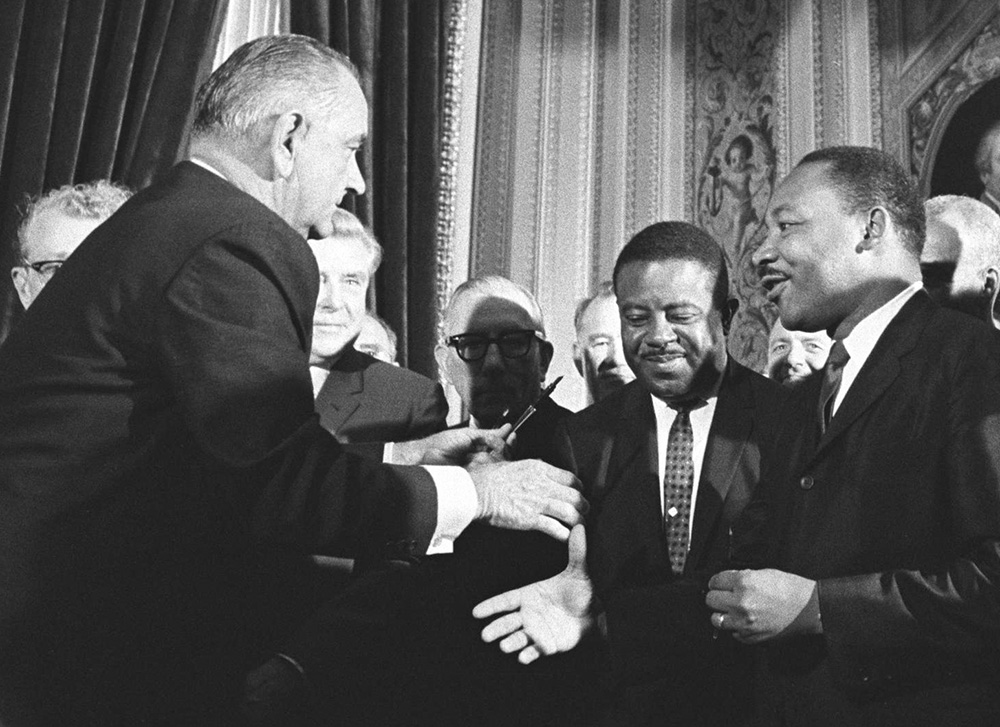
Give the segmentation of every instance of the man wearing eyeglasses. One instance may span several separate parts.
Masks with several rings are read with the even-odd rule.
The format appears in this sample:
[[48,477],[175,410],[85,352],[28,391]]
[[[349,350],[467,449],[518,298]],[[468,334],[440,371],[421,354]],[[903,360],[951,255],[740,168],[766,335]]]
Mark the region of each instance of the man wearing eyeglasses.
[[16,262],[10,271],[13,283],[23,307],[27,309],[62,264],[87,236],[129,198],[132,191],[105,180],[99,180],[88,184],[68,185],[47,192],[29,203],[18,231],[14,249]]
[[[493,428],[515,420],[538,399],[553,353],[553,346],[546,338],[541,310],[533,295],[523,287],[503,277],[491,275],[471,279],[456,288],[444,314],[444,343],[436,348],[437,361],[443,376],[457,391],[468,414],[468,422],[472,427]],[[545,458],[550,455],[552,436],[556,424],[571,413],[548,398],[539,403],[537,410],[519,430],[511,453],[515,459]]]

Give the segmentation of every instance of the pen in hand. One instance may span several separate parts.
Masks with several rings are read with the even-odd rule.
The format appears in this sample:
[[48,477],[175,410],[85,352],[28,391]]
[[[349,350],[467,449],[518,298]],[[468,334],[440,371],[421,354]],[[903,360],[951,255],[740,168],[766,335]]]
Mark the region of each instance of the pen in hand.
[[539,404],[544,400],[550,397],[556,386],[562,380],[563,376],[559,376],[548,386],[542,391],[534,403],[527,407],[515,422],[511,431],[508,437],[514,434],[535,412]]

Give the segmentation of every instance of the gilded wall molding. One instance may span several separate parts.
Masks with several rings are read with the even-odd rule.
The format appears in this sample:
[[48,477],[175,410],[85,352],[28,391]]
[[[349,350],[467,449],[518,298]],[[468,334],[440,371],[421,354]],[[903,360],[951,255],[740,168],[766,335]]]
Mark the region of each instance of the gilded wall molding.
[[929,193],[931,176],[929,166],[934,156],[933,152],[937,146],[954,109],[968,98],[986,82],[1000,76],[1000,16],[994,15],[953,62],[937,76],[920,97],[908,108],[909,130],[909,169],[914,178],[920,181],[925,195]]
[[456,220],[457,179],[459,168],[459,138],[461,130],[463,74],[466,30],[468,18],[468,0],[448,0],[442,118],[441,158],[435,240],[437,329],[440,337],[442,321],[441,316],[447,304],[452,286]]
[[882,63],[882,56],[879,40],[881,33],[880,27],[881,17],[877,0],[868,0],[869,14],[869,31],[868,35],[869,51],[869,71],[870,105],[872,117],[871,131],[872,139],[872,147],[883,149],[884,137],[884,122],[881,73]]

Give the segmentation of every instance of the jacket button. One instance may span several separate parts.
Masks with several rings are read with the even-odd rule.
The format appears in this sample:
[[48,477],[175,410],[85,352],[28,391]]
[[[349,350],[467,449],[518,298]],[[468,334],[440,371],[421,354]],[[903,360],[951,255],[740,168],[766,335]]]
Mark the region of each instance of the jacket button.
[[801,478],[799,483],[801,489],[806,490],[812,489],[815,483],[813,477],[806,475]]

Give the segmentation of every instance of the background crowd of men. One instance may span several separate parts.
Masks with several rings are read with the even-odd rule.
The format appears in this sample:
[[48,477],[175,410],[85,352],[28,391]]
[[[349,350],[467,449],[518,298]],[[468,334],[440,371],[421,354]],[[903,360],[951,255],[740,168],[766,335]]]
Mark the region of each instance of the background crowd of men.
[[367,134],[368,106],[349,60],[319,43],[299,36],[275,36],[246,43],[198,91],[190,159],[137,194],[105,182],[55,189],[25,210],[12,277],[27,313],[0,350],[0,719],[3,725],[585,724],[604,725],[987,725],[1000,723],[1000,322],[1000,216],[981,201],[948,195],[923,202],[900,164],[875,148],[835,147],[809,153],[775,189],[767,213],[768,235],[752,258],[774,312],[765,377],[732,359],[725,343],[735,311],[725,253],[711,236],[685,221],[656,222],[624,242],[612,274],[576,311],[573,358],[594,404],[575,414],[542,395],[554,351],[532,292],[500,275],[474,278],[456,288],[446,308],[436,357],[442,377],[461,397],[464,420],[448,428],[443,386],[395,364],[394,333],[367,308],[368,286],[383,257],[373,233],[338,205],[345,191],[366,189],[354,156]]

